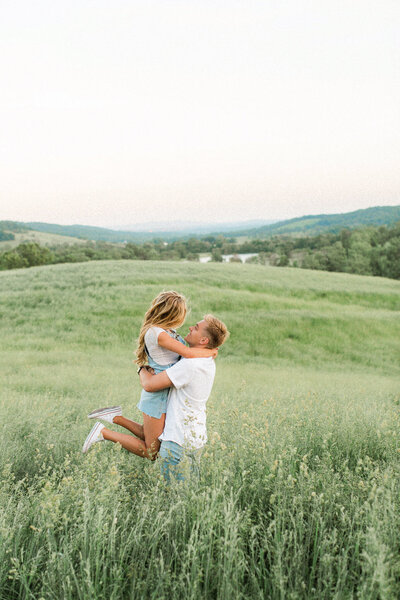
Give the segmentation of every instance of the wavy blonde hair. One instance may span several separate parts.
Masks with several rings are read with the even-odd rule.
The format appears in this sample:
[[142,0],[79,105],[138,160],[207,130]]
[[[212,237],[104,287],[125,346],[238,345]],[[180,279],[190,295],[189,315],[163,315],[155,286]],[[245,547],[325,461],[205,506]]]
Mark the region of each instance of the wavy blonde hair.
[[181,326],[185,319],[187,312],[187,307],[186,298],[182,295],[174,291],[163,291],[153,300],[151,305],[145,315],[144,320],[139,335],[135,361],[140,366],[147,364],[147,356],[145,348],[145,335],[149,328],[153,326],[157,326],[166,329],[176,328]]

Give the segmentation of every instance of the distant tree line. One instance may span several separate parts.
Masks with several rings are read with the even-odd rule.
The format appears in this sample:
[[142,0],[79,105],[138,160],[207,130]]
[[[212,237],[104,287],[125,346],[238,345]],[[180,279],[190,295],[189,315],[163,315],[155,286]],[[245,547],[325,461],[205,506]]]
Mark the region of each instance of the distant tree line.
[[10,232],[6,232],[0,229],[0,241],[7,241],[14,240],[15,238],[14,234]]
[[50,247],[45,247],[33,242],[25,242],[13,249],[0,252],[0,270],[30,267],[39,265],[97,260],[187,260],[198,261],[201,254],[209,254],[214,262],[222,262],[222,255],[233,255],[233,261],[238,261],[237,254],[258,254],[249,261],[274,266],[290,266],[313,269],[371,275],[400,279],[400,222],[392,226],[370,226],[352,230],[344,229],[339,232],[297,237],[280,235],[265,239],[251,239],[241,242],[221,235],[166,242],[160,239],[140,244],[129,243],[123,244],[114,244],[100,241]]
[[301,261],[301,266],[304,268],[388,277],[389,278],[400,279],[400,222],[391,227],[383,226],[375,227],[371,226],[354,230],[345,229],[336,235],[332,234],[320,235],[310,239],[309,245],[304,247],[307,251]]

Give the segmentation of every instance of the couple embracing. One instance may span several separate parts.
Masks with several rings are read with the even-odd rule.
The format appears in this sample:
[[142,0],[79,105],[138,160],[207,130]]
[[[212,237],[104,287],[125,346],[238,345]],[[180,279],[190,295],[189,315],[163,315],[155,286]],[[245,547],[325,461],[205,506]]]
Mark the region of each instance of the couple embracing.
[[[218,349],[230,335],[224,323],[210,314],[190,328],[184,340],[174,330],[183,325],[187,312],[186,299],[175,291],[167,291],[159,294],[153,301],[145,316],[139,337],[136,358],[140,380],[143,389],[138,407],[143,412],[143,425],[123,416],[121,407],[101,408],[90,413],[89,418],[98,419],[84,443],[83,452],[87,452],[94,443],[107,440],[117,443],[129,451],[141,457],[153,460],[160,456],[163,476],[168,482],[172,472],[178,480],[182,480],[188,466],[192,472],[197,470],[201,451],[207,440],[206,423],[206,403],[211,392],[215,374],[215,359]],[[101,421],[117,424],[130,431],[133,435],[117,432],[104,426]]]

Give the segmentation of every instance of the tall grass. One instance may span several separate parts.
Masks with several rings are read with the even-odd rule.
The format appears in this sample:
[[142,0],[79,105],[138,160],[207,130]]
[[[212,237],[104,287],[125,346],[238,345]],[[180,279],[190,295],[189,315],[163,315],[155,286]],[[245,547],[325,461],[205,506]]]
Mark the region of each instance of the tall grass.
[[[0,274],[0,289],[2,389],[0,399],[0,598],[7,599],[221,598],[396,598],[400,596],[399,522],[400,516],[399,329],[400,283],[393,281],[353,276],[241,265],[200,265],[169,263],[121,263],[117,262],[49,267]],[[125,414],[137,417],[138,379],[131,364],[133,344],[144,312],[153,296],[161,289],[179,289],[191,299],[191,322],[212,311],[228,323],[233,335],[218,357],[216,381],[208,410],[209,441],[203,454],[201,481],[165,487],[157,465],[132,456],[114,444],[99,444],[87,455],[80,454],[81,446],[90,426],[85,414],[100,405],[122,403]]]

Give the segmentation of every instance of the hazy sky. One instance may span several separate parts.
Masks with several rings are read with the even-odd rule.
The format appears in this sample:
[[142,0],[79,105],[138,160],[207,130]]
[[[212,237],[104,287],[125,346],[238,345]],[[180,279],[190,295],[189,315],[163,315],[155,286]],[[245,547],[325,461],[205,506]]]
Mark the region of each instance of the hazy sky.
[[375,205],[400,205],[400,0],[36,0],[2,0],[0,6],[0,219],[113,226],[158,220],[228,221],[257,218],[277,219],[323,212],[343,212]]

